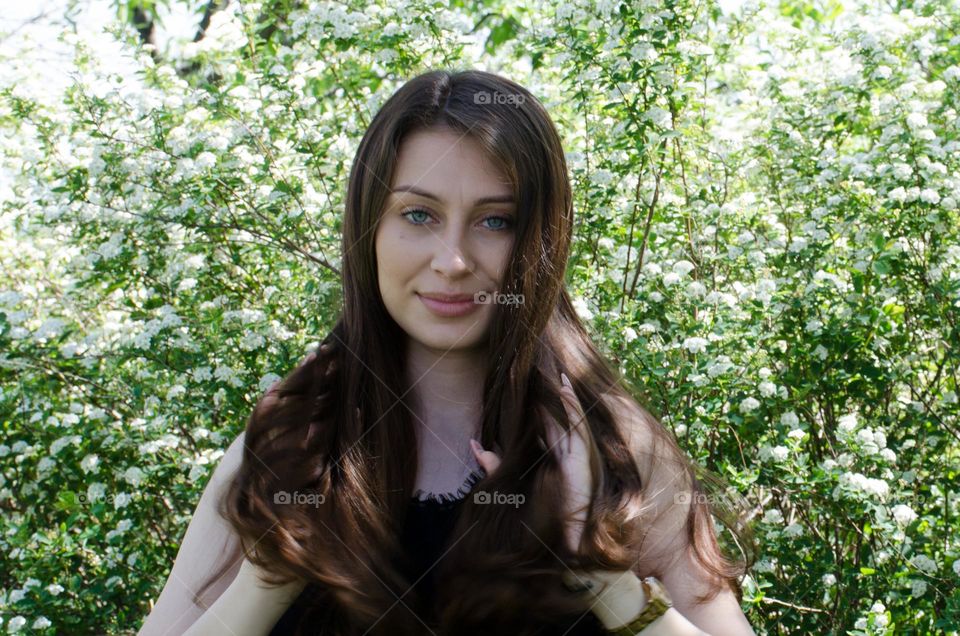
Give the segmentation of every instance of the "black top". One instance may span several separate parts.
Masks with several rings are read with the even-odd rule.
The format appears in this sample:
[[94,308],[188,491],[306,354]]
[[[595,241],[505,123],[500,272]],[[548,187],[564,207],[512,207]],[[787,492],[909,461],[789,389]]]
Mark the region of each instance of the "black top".
[[[454,527],[459,506],[475,485],[484,476],[482,472],[474,471],[456,492],[442,494],[430,494],[418,490],[410,500],[407,518],[402,537],[403,544],[408,550],[417,569],[414,573],[415,588],[431,600],[435,595],[434,567],[446,548],[445,544]],[[605,636],[609,634],[595,615],[588,611],[556,632],[556,636]],[[305,590],[286,611],[271,630],[269,636],[297,636],[297,625],[305,611]],[[553,636],[545,632],[543,636]]]

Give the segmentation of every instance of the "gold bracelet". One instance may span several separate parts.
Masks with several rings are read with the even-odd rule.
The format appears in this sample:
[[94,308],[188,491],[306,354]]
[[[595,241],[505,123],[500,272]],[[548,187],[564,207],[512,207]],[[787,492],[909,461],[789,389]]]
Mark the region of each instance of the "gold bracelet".
[[660,581],[651,575],[641,580],[646,602],[638,616],[625,625],[608,632],[616,636],[633,636],[639,633],[657,619],[667,612],[672,605],[672,600]]

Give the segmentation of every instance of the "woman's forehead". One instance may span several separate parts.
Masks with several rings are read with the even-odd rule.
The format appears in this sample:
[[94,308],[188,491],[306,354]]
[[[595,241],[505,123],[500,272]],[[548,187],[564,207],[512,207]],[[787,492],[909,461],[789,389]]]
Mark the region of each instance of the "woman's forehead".
[[411,133],[404,138],[400,146],[391,190],[403,190],[416,194],[427,192],[432,194],[441,202],[460,200],[471,203],[482,197],[513,194],[512,185],[503,173],[489,158],[480,144],[468,136],[447,130],[429,130]]

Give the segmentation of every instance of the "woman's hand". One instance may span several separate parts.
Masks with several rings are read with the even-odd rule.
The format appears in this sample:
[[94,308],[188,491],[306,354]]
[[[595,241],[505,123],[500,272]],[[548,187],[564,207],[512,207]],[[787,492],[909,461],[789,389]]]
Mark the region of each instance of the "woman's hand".
[[[548,424],[547,433],[548,451],[553,451],[561,465],[565,481],[564,510],[567,521],[566,528],[567,544],[574,553],[579,551],[580,540],[586,520],[592,496],[593,488],[587,444],[584,434],[585,416],[579,401],[566,375],[561,373],[560,393],[572,428],[566,433],[558,422],[552,421]],[[477,440],[471,439],[471,446],[478,461],[488,475],[493,474],[501,462],[500,457],[492,451],[484,450]]]

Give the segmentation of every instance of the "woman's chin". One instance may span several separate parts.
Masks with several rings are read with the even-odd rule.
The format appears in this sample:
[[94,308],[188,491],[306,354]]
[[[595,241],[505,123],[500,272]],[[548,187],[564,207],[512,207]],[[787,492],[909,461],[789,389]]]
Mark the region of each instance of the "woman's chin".
[[426,333],[410,333],[411,339],[419,343],[422,347],[435,350],[450,351],[475,349],[483,343],[483,332],[479,329],[480,325],[476,325],[471,329],[469,325],[465,326],[450,325],[446,326],[439,325],[430,327]]

